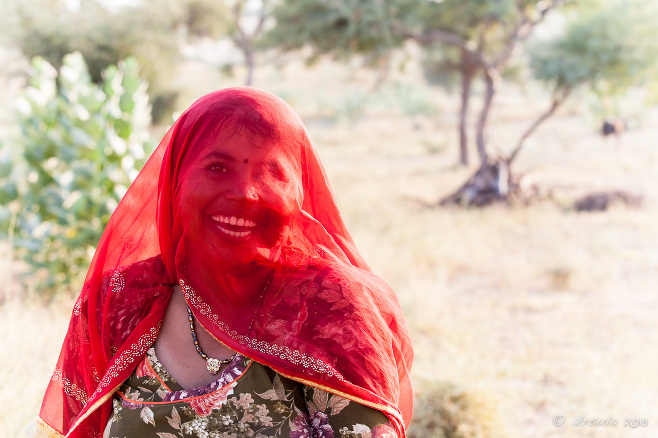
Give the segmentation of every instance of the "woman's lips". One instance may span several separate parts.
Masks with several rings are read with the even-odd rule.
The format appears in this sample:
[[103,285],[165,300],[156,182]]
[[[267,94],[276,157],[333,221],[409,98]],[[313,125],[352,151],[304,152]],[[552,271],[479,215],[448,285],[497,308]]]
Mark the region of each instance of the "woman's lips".
[[[233,216],[215,215],[211,218],[216,222],[219,229],[226,234],[233,237],[246,237],[251,234],[252,230],[256,225],[255,221],[239,217]],[[219,225],[220,224],[225,224],[225,226]],[[231,230],[227,227],[233,228]]]

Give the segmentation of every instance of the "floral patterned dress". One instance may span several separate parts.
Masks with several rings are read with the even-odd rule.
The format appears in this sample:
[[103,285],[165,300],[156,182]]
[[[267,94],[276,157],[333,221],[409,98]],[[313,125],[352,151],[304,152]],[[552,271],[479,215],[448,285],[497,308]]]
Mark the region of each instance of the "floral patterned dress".
[[396,438],[396,433],[382,412],[319,389],[303,385],[281,376],[269,368],[238,354],[214,382],[202,387],[185,390],[163,369],[152,347],[131,376],[117,392],[113,401],[114,411],[105,429],[104,438],[152,437],[157,438],[236,438],[241,437],[340,438]]

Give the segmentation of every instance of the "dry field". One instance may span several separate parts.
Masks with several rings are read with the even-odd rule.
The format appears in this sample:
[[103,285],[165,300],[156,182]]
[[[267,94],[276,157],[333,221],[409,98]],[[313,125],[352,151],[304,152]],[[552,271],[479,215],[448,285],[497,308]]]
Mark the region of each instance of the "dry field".
[[[417,353],[413,373],[418,394],[435,382],[452,382],[479,399],[496,421],[486,437],[658,437],[658,197],[658,115],[649,111],[618,145],[603,142],[596,132],[597,125],[576,105],[566,109],[540,129],[515,167],[552,196],[524,208],[493,207],[481,210],[426,207],[462,182],[470,171],[455,166],[454,97],[446,96],[409,78],[404,93],[378,92],[390,98],[377,100],[376,93],[362,87],[373,79],[364,72],[323,65],[309,71],[294,66],[282,71],[263,69],[256,83],[281,95],[300,111],[322,156],[342,211],[356,242],[374,269],[395,287],[405,310]],[[5,383],[1,386],[0,436],[15,436],[36,413],[65,332],[71,301],[57,302],[47,308],[13,298],[0,307],[0,375]],[[514,139],[540,104],[536,94],[500,99],[491,140],[502,149]],[[583,193],[603,190],[625,190],[645,196],[642,208],[617,206],[604,213],[577,213],[568,207]],[[234,84],[192,64],[184,76],[197,84],[184,101],[206,90]],[[436,105],[436,114],[405,115],[395,109],[408,105],[413,109],[429,101]],[[608,420],[608,426],[573,426],[579,417]],[[363,119],[347,121],[359,114],[361,102],[371,99]],[[637,419],[641,424],[634,428],[624,426],[625,419]],[[561,414],[567,422],[557,428],[552,422]]]

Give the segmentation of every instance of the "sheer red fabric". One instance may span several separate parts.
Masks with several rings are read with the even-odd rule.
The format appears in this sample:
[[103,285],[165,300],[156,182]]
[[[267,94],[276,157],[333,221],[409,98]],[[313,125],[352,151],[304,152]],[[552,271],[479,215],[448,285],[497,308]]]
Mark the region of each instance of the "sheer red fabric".
[[[43,428],[68,436],[100,436],[109,417],[112,394],[129,375],[157,337],[174,285],[179,284],[198,321],[219,341],[286,376],[302,383],[319,387],[385,412],[402,437],[411,417],[412,399],[409,372],[413,355],[404,317],[394,292],[369,269],[356,248],[342,220],[323,169],[299,116],[283,101],[270,93],[247,87],[220,90],[198,99],[172,126],[115,211],[102,236],[75,307],[56,369],[46,392],[39,419]],[[250,276],[262,279],[255,288]]]

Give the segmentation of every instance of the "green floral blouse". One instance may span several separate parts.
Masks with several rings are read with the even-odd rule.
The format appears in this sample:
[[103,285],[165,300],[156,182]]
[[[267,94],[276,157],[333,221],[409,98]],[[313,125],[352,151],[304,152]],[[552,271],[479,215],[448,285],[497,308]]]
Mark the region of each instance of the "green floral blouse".
[[131,376],[118,391],[113,401],[114,411],[104,431],[104,438],[152,437],[157,438],[220,438],[257,437],[324,438],[396,438],[396,433],[382,412],[319,389],[303,385],[281,376],[269,368],[238,354],[213,383],[202,387],[185,390],[163,369],[152,347]]

